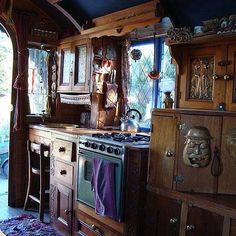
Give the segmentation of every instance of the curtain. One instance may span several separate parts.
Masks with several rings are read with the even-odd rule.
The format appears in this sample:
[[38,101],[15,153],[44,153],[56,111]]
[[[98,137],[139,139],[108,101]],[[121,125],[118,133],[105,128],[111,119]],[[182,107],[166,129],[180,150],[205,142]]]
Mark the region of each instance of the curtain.
[[25,123],[24,124],[25,119],[25,115],[27,102],[27,93],[28,85],[27,87],[28,69],[28,60],[27,41],[28,31],[27,26],[29,21],[29,17],[23,14],[18,13],[14,13],[13,18],[15,26],[17,38],[16,37],[17,42],[18,58],[18,69],[17,76],[13,85],[13,86],[16,90],[16,103],[14,113],[14,124],[13,128],[15,132],[16,131],[24,129]]

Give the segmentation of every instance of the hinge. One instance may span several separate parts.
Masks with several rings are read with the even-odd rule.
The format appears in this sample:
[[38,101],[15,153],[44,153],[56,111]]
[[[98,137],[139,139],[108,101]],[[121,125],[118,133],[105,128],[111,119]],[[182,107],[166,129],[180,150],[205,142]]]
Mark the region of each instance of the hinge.
[[173,180],[175,182],[183,182],[184,181],[184,177],[181,175],[174,175]]
[[186,123],[181,123],[183,124],[179,123],[177,125],[177,129],[179,130],[183,130],[187,128],[187,127]]
[[153,125],[152,123],[150,128],[151,134],[153,131]]

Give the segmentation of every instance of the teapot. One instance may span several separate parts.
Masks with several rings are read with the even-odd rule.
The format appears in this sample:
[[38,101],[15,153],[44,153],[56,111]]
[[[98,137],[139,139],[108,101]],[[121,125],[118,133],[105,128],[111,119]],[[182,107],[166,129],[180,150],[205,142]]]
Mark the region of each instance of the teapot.
[[136,112],[137,113],[139,117],[139,122],[142,118],[141,113],[136,109],[129,109],[126,113],[126,115],[122,118],[121,119],[121,131],[136,132],[140,131],[139,130],[139,124],[137,120],[135,119],[135,115],[130,116],[131,111],[132,112]]

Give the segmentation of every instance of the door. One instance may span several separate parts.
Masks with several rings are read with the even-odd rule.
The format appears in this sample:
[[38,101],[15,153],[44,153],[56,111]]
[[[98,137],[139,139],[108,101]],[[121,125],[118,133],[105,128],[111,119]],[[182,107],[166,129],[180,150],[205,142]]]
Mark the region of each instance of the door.
[[221,118],[217,116],[211,116],[182,114],[181,118],[181,122],[182,128],[179,134],[179,147],[177,169],[177,174],[178,178],[176,179],[177,187],[178,191],[200,192],[207,193],[216,193],[217,189],[217,179],[212,172],[213,157],[215,149],[215,147],[219,153],[220,148],[221,126]]
[[227,65],[227,73],[224,75],[230,76],[228,77],[229,79],[225,82],[227,83],[226,98],[226,110],[232,111],[236,111],[236,44],[231,44],[233,45],[229,45],[228,50],[228,58],[227,63],[228,61],[229,65]]
[[56,204],[56,222],[58,225],[58,226],[63,228],[67,230],[66,231],[72,232],[72,226],[73,206],[73,190],[65,186],[58,183],[57,185]]
[[177,125],[179,118],[179,114],[169,113],[161,113],[153,113],[152,120],[152,132],[149,153],[149,165],[148,180],[148,184],[155,187],[172,189],[174,170],[174,166],[176,154],[176,147],[175,145],[176,141],[176,137]]
[[179,108],[214,109],[218,110],[219,103],[224,102],[225,98],[225,80],[221,78],[226,74],[226,67],[219,66],[219,62],[226,57],[227,49],[225,46],[220,46],[216,46],[198,47],[194,48],[188,47],[184,49],[183,59],[181,71],[179,101]]

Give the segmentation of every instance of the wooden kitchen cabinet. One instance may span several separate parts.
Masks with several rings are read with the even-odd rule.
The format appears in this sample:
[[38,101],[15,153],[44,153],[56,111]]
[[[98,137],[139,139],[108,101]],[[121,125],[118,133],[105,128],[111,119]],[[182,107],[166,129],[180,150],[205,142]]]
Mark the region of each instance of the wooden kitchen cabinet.
[[210,37],[203,40],[199,40],[200,42],[196,39],[188,43],[179,45],[172,45],[173,49],[172,48],[173,56],[176,58],[179,68],[177,91],[177,97],[176,106],[177,108],[204,109],[208,109],[215,110],[224,109],[227,111],[236,111],[236,92],[235,88],[236,84],[235,65],[235,60],[236,42],[232,38],[228,39],[223,37],[220,39],[214,40]]
[[73,136],[54,133],[52,135],[52,153],[51,157],[50,178],[50,216],[52,224],[67,235],[71,235],[73,230],[74,214],[74,201],[75,187],[76,163],[76,146],[77,136]]
[[[165,229],[158,230],[159,221],[158,216],[162,211],[164,215],[169,217],[166,208],[175,209],[172,202],[181,202],[180,218],[179,235],[183,236],[194,235],[235,235],[236,203],[236,187],[235,183],[236,173],[236,166],[234,160],[230,155],[226,141],[230,132],[236,128],[236,114],[232,112],[206,111],[201,110],[163,109],[155,109],[152,114],[152,130],[149,156],[148,187],[150,191],[149,196],[156,193],[156,197],[148,197],[147,202],[146,221],[150,221],[145,228],[148,235],[176,235],[172,233],[163,233],[170,229],[170,227],[165,228],[163,221],[160,225]],[[190,139],[190,145],[193,139],[202,146],[202,139],[208,139],[208,147],[211,155],[208,163],[204,166],[186,163],[184,159],[186,147]],[[199,139],[190,132],[193,128],[206,127],[209,133]],[[152,226],[149,225],[153,225],[154,229],[147,230]],[[164,209],[160,209],[162,205]],[[193,146],[190,146],[194,151]]]
[[84,39],[80,40],[73,40],[69,42],[63,43],[59,46],[58,50],[59,56],[59,72],[58,76],[59,76],[58,92],[86,93],[90,92],[90,64],[91,44],[89,39]]

